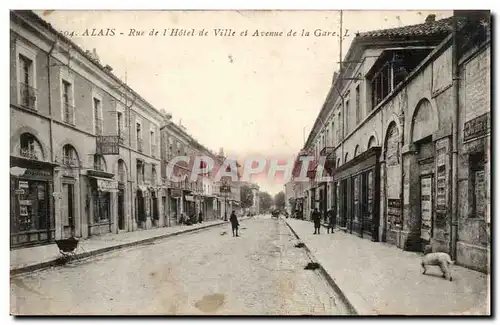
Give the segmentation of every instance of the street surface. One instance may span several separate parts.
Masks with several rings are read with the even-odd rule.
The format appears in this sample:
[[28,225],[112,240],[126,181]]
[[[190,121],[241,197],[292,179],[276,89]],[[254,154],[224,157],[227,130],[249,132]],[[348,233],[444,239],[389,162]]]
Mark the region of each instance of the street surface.
[[90,259],[75,262],[68,265],[11,278],[11,314],[62,315],[233,315],[346,315],[347,310],[317,270],[303,270],[309,261],[303,249],[294,247],[296,240],[282,221],[266,216],[241,221],[240,237],[232,237],[230,224],[190,234],[176,236],[153,243],[113,252]]

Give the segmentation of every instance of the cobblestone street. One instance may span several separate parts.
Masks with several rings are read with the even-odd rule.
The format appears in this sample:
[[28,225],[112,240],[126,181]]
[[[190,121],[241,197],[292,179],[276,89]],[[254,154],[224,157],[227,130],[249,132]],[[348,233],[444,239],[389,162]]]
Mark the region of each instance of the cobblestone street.
[[303,269],[309,261],[303,249],[294,247],[296,241],[283,222],[267,217],[259,217],[241,222],[241,237],[232,237],[229,225],[217,227],[191,234],[177,236],[153,243],[106,254],[96,258],[79,261],[66,266],[11,278],[11,313],[16,314],[108,314],[147,315],[155,314],[232,315],[240,314],[259,315],[305,315],[346,314],[347,310],[338,299],[334,298],[335,294],[318,272]]

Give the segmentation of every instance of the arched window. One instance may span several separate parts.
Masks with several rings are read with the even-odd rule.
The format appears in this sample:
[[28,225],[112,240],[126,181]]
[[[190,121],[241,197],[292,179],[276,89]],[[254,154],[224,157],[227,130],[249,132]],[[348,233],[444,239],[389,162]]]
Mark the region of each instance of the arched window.
[[337,161],[336,168],[338,168],[340,166],[341,162],[340,158],[338,158]]
[[384,158],[386,162],[387,166],[399,164],[399,132],[395,122],[392,122],[389,126],[385,137]]
[[371,136],[368,143],[368,147],[367,147],[368,149],[371,148],[376,145],[376,140],[374,136]]
[[103,156],[98,154],[95,154],[94,157],[94,170],[102,171],[106,171],[107,170],[106,165],[106,163]]
[[359,154],[360,148],[359,150],[359,145],[356,145],[354,153],[354,157],[355,157]]
[[156,179],[157,177],[156,169],[155,166],[152,166],[152,184],[155,185],[156,185],[157,181]]
[[348,160],[348,153],[345,153],[344,162],[345,164]]
[[121,158],[118,162],[118,181],[122,183],[126,183],[127,177],[126,167],[124,162]]
[[35,136],[30,133],[23,133],[20,137],[20,156],[28,159],[35,160],[44,160],[43,154],[41,146]]
[[66,144],[63,148],[63,159],[62,164],[68,167],[72,167],[81,165],[80,164],[78,155],[75,149],[72,145],[68,144]]

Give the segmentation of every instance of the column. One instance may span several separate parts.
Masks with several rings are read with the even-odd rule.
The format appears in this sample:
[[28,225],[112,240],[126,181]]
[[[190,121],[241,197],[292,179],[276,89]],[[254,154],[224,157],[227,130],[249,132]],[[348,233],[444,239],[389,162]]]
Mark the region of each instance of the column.
[[111,223],[112,221],[111,229],[111,233],[115,234],[118,233],[118,192],[114,191],[110,193],[110,201]]
[[62,191],[60,179],[61,169],[59,168],[54,168],[54,179],[53,186],[54,192],[49,194],[54,197],[54,209],[55,231],[55,240],[62,239],[62,231],[61,208],[61,200],[62,196],[61,189]]

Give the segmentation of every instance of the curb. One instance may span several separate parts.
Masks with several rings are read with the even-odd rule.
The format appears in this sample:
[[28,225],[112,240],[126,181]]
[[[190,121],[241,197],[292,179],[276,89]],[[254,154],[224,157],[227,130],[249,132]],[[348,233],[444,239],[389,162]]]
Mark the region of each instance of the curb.
[[[359,309],[355,307],[352,303],[346,296],[341,288],[337,284],[330,275],[324,268],[316,259],[310,250],[305,242],[301,241],[304,245],[305,250],[307,255],[311,261],[318,264],[320,272],[327,282],[332,287],[349,311],[350,312],[355,315],[360,315]],[[284,222],[298,240],[302,240],[300,238],[293,228],[286,221]]]
[[[152,242],[158,240],[179,235],[202,230],[226,224],[228,222],[222,221],[218,223],[196,228],[187,229],[180,231],[148,238],[136,241],[116,245],[102,248],[92,251],[83,252],[75,255],[75,257],[79,259],[91,257],[103,254],[111,251],[140,245]],[[57,258],[52,260],[36,264],[34,264],[10,270],[10,276],[18,275],[35,271],[59,265],[59,258]]]

